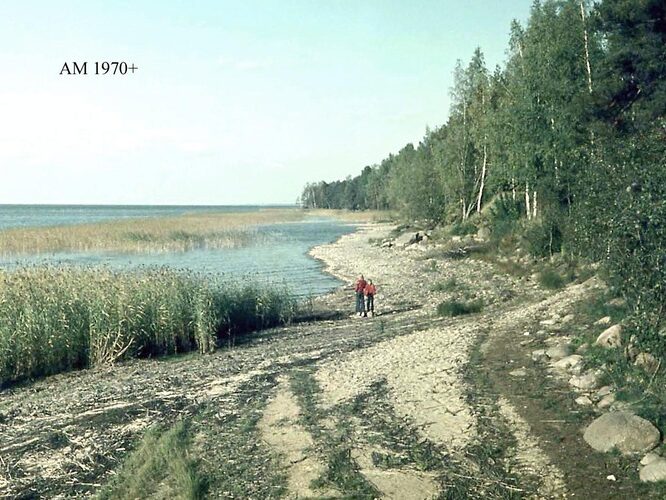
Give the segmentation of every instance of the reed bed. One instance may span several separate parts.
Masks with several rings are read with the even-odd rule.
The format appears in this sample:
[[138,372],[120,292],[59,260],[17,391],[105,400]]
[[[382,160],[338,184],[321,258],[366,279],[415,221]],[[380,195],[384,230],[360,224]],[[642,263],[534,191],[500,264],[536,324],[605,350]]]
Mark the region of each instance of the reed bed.
[[196,350],[202,353],[212,352],[217,344],[234,335],[290,321],[296,312],[296,301],[286,289],[278,287],[261,287],[248,283],[229,284],[214,276],[161,268],[130,271],[115,271],[107,269],[34,266],[0,272],[0,386],[18,380],[104,364],[134,357],[153,357]]
[[302,209],[266,209],[250,212],[194,214],[171,217],[138,218],[97,223],[47,227],[13,228],[0,231],[0,255],[35,254],[65,252],[107,251],[113,252],[134,253],[181,251],[205,248],[230,248],[246,246],[257,242],[260,237],[254,226],[266,224],[301,220],[304,216]]

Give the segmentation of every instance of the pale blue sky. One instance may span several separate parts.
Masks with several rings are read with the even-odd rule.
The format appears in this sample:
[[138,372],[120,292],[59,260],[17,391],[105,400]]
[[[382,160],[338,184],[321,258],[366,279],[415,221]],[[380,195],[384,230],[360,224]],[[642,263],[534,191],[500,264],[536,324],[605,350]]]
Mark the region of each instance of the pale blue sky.
[[[453,69],[457,58],[467,62],[476,46],[482,47],[489,69],[504,61],[511,18],[525,21],[532,0],[488,1],[405,0],[309,1],[18,1],[0,2],[0,203],[241,204],[293,202],[307,181],[341,179],[421,138],[427,125],[438,126],[446,120]],[[124,60],[140,67],[133,76],[59,76],[64,61]]]

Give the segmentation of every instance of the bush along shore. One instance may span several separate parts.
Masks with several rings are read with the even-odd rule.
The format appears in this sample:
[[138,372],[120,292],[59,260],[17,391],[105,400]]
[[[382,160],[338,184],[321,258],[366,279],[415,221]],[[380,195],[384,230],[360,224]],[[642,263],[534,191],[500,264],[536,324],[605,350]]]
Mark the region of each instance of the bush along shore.
[[212,352],[217,344],[230,340],[238,334],[288,322],[294,317],[297,302],[285,288],[223,282],[215,276],[160,268],[129,271],[114,271],[104,268],[70,268],[34,266],[0,272],[0,387],[19,380],[115,362],[136,357],[154,357],[191,351]]

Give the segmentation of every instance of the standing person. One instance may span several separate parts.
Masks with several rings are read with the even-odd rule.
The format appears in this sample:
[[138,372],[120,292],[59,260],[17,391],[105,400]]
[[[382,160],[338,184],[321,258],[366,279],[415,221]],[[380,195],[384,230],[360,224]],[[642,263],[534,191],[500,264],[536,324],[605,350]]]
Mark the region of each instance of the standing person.
[[374,296],[376,292],[376,287],[371,280],[369,280],[364,289],[364,292],[366,300],[366,309],[363,315],[367,317],[367,313],[370,312],[372,313],[372,316],[374,316]]
[[361,274],[355,285],[356,301],[356,311],[361,317],[365,312],[364,295],[364,291],[367,284],[366,280],[364,278]]

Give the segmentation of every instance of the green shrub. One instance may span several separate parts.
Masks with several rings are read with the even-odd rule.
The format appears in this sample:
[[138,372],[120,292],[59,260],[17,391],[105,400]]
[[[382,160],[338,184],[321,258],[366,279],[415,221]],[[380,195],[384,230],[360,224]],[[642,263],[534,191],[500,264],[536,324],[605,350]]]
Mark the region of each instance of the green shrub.
[[509,195],[499,195],[493,202],[491,207],[488,210],[487,219],[492,239],[498,241],[515,231],[519,224],[521,212],[521,202],[512,199]]
[[526,243],[528,252],[533,256],[540,258],[549,257],[556,253],[560,253],[562,246],[562,234],[557,224],[553,220],[545,219],[546,220],[535,221],[528,225],[523,236]]
[[434,292],[448,292],[456,290],[460,285],[454,276],[443,282],[439,282],[432,286],[431,290]]
[[540,272],[538,276],[538,282],[544,287],[550,289],[559,289],[565,286],[565,279],[556,271],[552,269],[548,268]]
[[477,226],[473,223],[468,221],[462,222],[458,221],[453,224],[450,229],[450,234],[452,235],[463,236],[471,234],[475,234],[477,231]]
[[465,302],[454,300],[450,300],[441,303],[438,305],[437,310],[438,315],[451,317],[475,313],[482,311],[483,305],[481,301],[469,301]]

